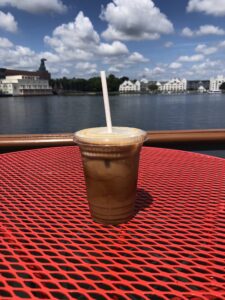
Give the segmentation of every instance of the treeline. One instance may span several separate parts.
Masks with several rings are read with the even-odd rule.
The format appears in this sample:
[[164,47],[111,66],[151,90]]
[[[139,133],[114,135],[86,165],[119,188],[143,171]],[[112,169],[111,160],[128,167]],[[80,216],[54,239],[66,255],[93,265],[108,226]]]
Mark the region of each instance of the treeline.
[[223,82],[220,87],[221,90],[224,91],[225,91],[225,82]]
[[[52,79],[50,80],[50,84],[55,91],[60,90],[68,91],[85,92],[101,92],[102,90],[101,81],[100,77],[93,77],[89,79],[78,78],[74,78],[68,79],[70,78],[62,77],[64,78],[56,79]],[[107,78],[108,91],[111,92],[118,92],[119,86],[124,81],[129,79],[128,77],[124,77],[118,78],[112,74],[110,74]]]

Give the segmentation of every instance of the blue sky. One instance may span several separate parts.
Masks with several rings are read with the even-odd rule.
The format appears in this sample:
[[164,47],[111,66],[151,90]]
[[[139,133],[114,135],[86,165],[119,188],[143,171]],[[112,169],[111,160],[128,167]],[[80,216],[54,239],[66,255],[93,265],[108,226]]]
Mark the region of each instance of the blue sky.
[[38,68],[40,58],[47,57],[47,68],[52,73],[52,77],[89,77],[97,75],[101,69],[119,76],[126,75],[133,79],[139,79],[144,77],[150,80],[166,80],[176,77],[192,79],[207,79],[220,74],[225,75],[224,67],[225,51],[225,0],[107,0],[10,0],[0,0],[0,67],[33,70]]

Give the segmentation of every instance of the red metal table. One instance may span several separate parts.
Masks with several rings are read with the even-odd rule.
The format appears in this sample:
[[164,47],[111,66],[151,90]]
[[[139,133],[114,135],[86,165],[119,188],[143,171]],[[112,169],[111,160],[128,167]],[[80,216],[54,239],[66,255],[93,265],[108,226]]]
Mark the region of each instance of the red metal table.
[[1,155],[0,182],[1,195],[0,210],[0,299],[54,299],[107,300],[176,299],[225,299],[225,218],[225,160],[208,156],[180,151],[151,148],[142,148],[135,217],[126,224],[118,226],[106,226],[94,223],[89,216],[79,150],[76,146],[33,150]]

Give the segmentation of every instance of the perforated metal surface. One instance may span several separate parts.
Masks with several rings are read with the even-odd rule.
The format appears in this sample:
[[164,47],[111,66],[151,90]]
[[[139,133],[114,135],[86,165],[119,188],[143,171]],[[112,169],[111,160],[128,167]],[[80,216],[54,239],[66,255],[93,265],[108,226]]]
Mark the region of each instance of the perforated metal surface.
[[107,227],[93,222],[89,215],[79,151],[77,147],[62,147],[20,152],[1,155],[0,182],[1,195],[0,210],[0,299],[57,299],[104,300],[179,299],[225,299],[225,243],[224,239],[225,221],[225,160],[186,152],[148,148],[142,150],[140,166],[136,211],[136,215],[128,224]]

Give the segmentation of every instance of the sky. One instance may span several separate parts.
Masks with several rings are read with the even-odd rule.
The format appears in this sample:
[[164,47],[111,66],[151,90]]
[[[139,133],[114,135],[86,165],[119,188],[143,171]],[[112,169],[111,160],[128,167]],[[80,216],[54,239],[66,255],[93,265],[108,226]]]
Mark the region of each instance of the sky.
[[225,0],[0,0],[0,67],[12,69],[33,70],[38,69],[41,57],[47,59],[46,66],[53,78],[66,77],[87,78],[99,75],[100,70],[105,70],[107,74],[113,74],[118,77],[127,76],[132,79],[167,80],[177,77],[198,80],[202,80],[219,75],[225,75],[224,63],[225,59]]

